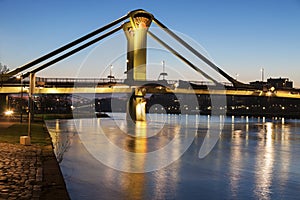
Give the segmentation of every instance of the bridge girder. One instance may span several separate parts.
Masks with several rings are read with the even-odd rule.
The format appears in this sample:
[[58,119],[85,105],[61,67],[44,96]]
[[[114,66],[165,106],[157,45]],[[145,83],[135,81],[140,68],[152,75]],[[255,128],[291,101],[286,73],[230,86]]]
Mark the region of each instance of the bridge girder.
[[[220,95],[243,96],[258,96],[256,97],[263,96],[270,97],[287,98],[300,99],[300,92],[296,93],[291,93],[290,91],[280,90],[276,91],[276,93],[272,93],[266,92],[260,90],[246,89],[241,90],[234,89],[228,89],[224,90],[218,89],[213,89],[212,87],[209,89],[203,89],[181,88],[173,88],[156,85],[144,86],[147,94],[148,93],[166,93],[183,94],[206,95]],[[117,93],[128,93],[128,94],[132,93],[132,90],[136,88],[142,88],[143,86],[139,86],[134,87],[126,85],[122,85],[114,86],[107,84],[107,86],[91,88],[92,87],[84,87],[56,88],[54,87],[50,88],[46,88],[38,87],[34,89],[33,93],[38,95],[39,94],[94,94]],[[0,87],[0,94],[20,94],[20,92],[26,93],[30,92],[28,87],[21,89],[21,87]]]

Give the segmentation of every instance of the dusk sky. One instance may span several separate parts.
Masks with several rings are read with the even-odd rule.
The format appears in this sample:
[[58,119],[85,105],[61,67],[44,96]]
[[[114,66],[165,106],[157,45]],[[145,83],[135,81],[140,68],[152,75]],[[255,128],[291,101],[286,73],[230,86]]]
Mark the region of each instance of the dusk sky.
[[[49,1],[25,0],[0,0],[0,63],[8,65],[11,70],[45,54],[94,30],[124,15],[132,10],[141,8],[151,13],[170,28],[186,35],[191,38],[203,47],[218,66],[234,77],[238,74],[237,78],[243,82],[247,82],[261,79],[260,69],[264,68],[266,77],[287,77],[294,82],[296,86],[300,88],[300,0],[255,0],[249,1],[234,0],[218,1],[214,0],[200,1],[187,0],[183,1],[174,0],[170,1],[147,0],[89,1],[69,1],[53,0]],[[78,74],[78,70],[88,55],[92,54],[92,47],[75,55],[39,73],[38,76],[49,77],[73,77]],[[110,48],[101,51],[112,50]],[[192,75],[190,79],[196,79]],[[107,48],[106,44],[102,48]],[[100,54],[98,59],[102,59]]]

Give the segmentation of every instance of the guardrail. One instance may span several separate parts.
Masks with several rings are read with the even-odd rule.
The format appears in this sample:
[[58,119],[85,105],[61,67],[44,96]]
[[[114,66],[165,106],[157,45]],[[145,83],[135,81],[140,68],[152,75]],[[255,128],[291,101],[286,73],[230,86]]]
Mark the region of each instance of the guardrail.
[[[110,83],[117,84],[124,84],[125,80],[126,79],[106,78],[52,78],[36,77],[36,86],[40,86],[51,87],[62,86],[60,87],[67,86],[76,85],[80,86],[80,84],[85,85],[95,85],[93,86],[99,85],[112,84]],[[14,80],[8,83],[3,83],[2,87],[3,86],[6,86],[21,87],[21,85],[24,87],[29,85],[29,81],[27,77],[21,81],[19,80]],[[214,85],[214,83],[206,81],[191,81],[185,80],[185,81],[196,85],[203,86],[210,85]],[[164,80],[168,83],[166,84],[172,85],[176,84],[180,82],[179,80]],[[222,83],[225,86],[232,86],[232,83],[229,83],[226,82]],[[154,81],[152,82],[162,81],[160,80],[148,80],[148,82]]]

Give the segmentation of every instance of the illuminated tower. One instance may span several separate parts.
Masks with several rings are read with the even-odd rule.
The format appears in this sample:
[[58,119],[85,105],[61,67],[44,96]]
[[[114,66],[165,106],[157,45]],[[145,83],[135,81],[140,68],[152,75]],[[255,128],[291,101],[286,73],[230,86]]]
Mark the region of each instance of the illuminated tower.
[[130,21],[124,24],[123,27],[128,43],[127,48],[127,77],[128,81],[142,81],[146,80],[146,76],[147,44],[147,31],[151,24],[153,17],[151,14],[143,10],[132,11],[129,15]]
[[[133,83],[136,81],[146,81],[146,72],[147,50],[147,31],[151,24],[153,17],[151,14],[143,10],[137,10],[130,13],[129,14],[130,21],[124,24],[123,27],[127,40],[127,80],[129,83]],[[128,103],[127,111],[127,115],[134,121],[146,121],[146,104],[144,96],[146,91],[141,88],[133,89],[132,95]]]

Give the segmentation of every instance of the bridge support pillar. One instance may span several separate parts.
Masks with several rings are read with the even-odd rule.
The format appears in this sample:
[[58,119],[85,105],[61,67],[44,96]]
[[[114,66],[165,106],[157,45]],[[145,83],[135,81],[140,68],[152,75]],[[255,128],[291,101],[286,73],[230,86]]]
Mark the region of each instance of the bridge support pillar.
[[127,69],[126,71],[127,75],[127,79],[129,82],[140,81],[146,81],[146,66],[147,56],[146,58],[147,52],[147,31],[151,24],[153,17],[150,13],[142,10],[138,10],[130,13],[130,21],[123,25],[123,29],[127,39]]
[[[123,25],[123,29],[127,39],[127,68],[126,72],[127,76],[127,81],[130,85],[134,85],[135,81],[146,81],[147,44],[147,31],[151,24],[153,17],[150,13],[142,10],[137,10],[130,13],[130,21]],[[145,88],[135,88],[128,102],[127,109],[127,119],[135,121],[146,121],[146,101],[144,97],[146,92]]]
[[144,97],[146,93],[145,89],[143,88],[137,88],[133,91],[132,95],[129,100],[127,106],[127,118],[128,120],[137,121],[146,121],[146,101]]

